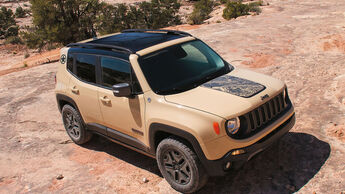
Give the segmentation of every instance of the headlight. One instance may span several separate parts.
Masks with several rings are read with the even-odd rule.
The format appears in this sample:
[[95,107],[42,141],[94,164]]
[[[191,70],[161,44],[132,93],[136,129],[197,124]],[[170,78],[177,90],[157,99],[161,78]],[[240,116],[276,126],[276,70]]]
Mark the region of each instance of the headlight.
[[240,121],[238,117],[231,119],[226,122],[226,128],[229,134],[234,135],[239,131],[240,125]]

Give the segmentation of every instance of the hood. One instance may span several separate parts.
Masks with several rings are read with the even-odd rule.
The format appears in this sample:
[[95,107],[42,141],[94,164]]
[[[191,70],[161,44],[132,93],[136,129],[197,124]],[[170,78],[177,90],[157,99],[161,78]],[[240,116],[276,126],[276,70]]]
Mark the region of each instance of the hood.
[[214,79],[196,88],[182,93],[165,96],[166,101],[177,104],[196,109],[213,114],[217,115],[226,119],[241,115],[242,115],[266,102],[279,93],[285,88],[284,83],[272,77],[244,69],[235,68],[232,72]]

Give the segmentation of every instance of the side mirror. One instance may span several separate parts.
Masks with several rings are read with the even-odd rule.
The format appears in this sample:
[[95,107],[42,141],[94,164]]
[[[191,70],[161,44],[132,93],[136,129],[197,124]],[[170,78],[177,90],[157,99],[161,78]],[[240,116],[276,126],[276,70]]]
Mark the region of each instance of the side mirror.
[[121,83],[119,84],[113,85],[113,88],[112,86],[114,96],[119,97],[130,97],[131,95],[131,88],[129,84],[127,83]]

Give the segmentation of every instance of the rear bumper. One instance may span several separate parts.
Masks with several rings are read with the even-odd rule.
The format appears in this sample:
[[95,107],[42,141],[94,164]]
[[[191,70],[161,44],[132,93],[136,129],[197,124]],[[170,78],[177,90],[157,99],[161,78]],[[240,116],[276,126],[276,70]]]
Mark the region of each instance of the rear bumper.
[[[295,122],[295,113],[293,115],[273,131],[269,134],[254,144],[250,146],[240,149],[245,150],[245,153],[243,154],[233,156],[231,154],[234,150],[229,151],[227,154],[220,159],[216,160],[209,160],[205,159],[202,163],[203,163],[205,168],[210,176],[222,176],[226,174],[232,169],[237,169],[241,167],[245,163],[256,155],[264,150],[282,137],[294,126]],[[231,165],[230,169],[225,170],[225,164],[231,161]]]

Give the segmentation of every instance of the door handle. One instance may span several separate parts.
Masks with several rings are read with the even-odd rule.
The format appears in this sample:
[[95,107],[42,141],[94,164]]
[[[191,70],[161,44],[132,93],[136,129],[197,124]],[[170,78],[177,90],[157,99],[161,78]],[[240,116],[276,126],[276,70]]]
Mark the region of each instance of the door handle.
[[79,88],[78,90],[76,86],[73,86],[71,89],[72,92],[76,94],[79,94]]
[[105,97],[100,97],[100,100],[105,103],[109,103],[112,101],[108,98],[106,97],[108,96],[103,96]]

